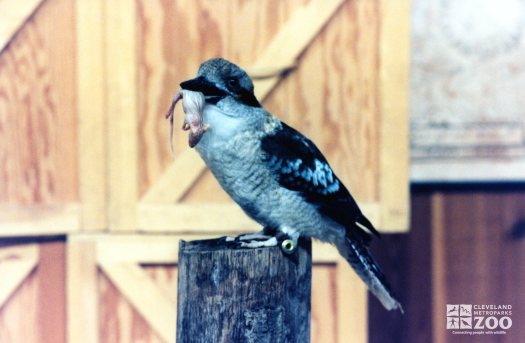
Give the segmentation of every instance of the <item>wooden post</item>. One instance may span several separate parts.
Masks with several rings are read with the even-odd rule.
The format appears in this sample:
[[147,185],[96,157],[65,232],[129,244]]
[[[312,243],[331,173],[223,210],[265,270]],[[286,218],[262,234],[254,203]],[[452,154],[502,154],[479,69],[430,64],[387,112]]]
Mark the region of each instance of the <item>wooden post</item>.
[[254,249],[232,248],[221,238],[212,240],[181,241],[179,253],[177,335],[177,343],[201,342],[205,343],[222,342],[270,343],[310,342],[311,265],[311,240],[300,240],[298,249],[291,255],[284,254],[279,247],[269,247]]

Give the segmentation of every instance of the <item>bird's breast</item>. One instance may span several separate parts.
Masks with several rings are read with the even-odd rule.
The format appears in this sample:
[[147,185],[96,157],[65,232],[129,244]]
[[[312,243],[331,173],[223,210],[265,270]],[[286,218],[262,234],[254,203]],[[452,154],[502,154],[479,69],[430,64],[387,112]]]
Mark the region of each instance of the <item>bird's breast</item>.
[[260,140],[255,133],[245,131],[231,137],[227,140],[223,140],[208,136],[206,141],[207,132],[196,148],[209,168],[223,188],[232,198],[238,202],[248,201],[270,186],[265,184],[271,178],[269,170],[262,167],[262,157],[260,147]]

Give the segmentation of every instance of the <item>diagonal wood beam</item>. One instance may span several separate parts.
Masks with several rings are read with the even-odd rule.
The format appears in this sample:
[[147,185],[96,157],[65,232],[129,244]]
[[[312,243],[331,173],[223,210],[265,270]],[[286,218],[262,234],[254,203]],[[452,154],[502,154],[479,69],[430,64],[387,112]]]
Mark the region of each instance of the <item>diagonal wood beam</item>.
[[150,203],[171,203],[182,198],[196,180],[205,170],[205,164],[195,150],[186,150],[168,167],[159,180],[151,186],[142,198],[141,202]]
[[[277,85],[283,75],[278,71],[292,68],[299,57],[309,44],[321,30],[345,0],[313,0],[307,5],[296,11],[284,26],[276,35],[251,67],[245,68],[250,74],[269,74],[270,78],[254,79],[255,91],[258,100],[263,101]],[[185,150],[143,197],[142,201],[150,203],[170,203],[178,201],[188,190],[205,169],[205,165],[202,161],[193,159],[194,152],[190,150]],[[182,170],[174,167],[180,166],[190,160],[194,165],[189,165]],[[170,188],[170,192],[165,191]],[[308,25],[304,25],[305,21]]]
[[4,305],[11,296],[34,269],[38,263],[38,249],[37,245],[33,244],[28,246],[4,248],[0,249],[0,278],[2,281],[0,284],[0,308]]
[[166,342],[175,343],[176,305],[170,297],[159,287],[151,279],[138,265],[131,263],[123,263],[101,262],[100,266],[104,272],[114,284],[117,288],[159,336]]
[[43,0],[2,0],[0,3],[0,52],[2,52],[10,42],[16,34],[33,14],[36,10],[43,2]]

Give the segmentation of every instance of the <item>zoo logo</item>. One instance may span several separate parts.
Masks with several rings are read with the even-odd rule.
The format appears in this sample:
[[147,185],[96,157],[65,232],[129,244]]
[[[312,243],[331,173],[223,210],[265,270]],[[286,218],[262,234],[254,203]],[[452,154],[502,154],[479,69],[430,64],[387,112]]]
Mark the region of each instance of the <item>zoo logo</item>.
[[[510,317],[511,311],[479,311],[479,309],[484,307],[475,304],[473,312],[473,304],[447,304],[446,309],[446,316],[447,320],[446,327],[449,330],[496,330],[500,329],[504,330],[509,329],[512,325],[512,320]],[[501,314],[510,314],[508,315],[495,317],[495,314]],[[486,314],[492,314],[489,316]]]

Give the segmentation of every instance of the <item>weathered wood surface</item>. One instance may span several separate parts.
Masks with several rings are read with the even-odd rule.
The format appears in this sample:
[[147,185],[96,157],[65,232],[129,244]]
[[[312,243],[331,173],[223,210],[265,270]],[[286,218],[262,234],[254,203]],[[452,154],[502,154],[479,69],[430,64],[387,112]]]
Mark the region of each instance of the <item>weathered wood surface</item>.
[[235,249],[227,246],[223,239],[186,242],[181,240],[179,252],[177,339],[178,343],[193,342],[270,342],[275,343],[310,342],[310,307],[312,262],[310,241],[301,241],[298,250],[291,255],[284,255],[278,247],[254,249]]

